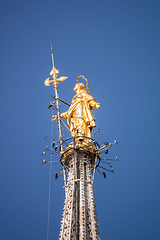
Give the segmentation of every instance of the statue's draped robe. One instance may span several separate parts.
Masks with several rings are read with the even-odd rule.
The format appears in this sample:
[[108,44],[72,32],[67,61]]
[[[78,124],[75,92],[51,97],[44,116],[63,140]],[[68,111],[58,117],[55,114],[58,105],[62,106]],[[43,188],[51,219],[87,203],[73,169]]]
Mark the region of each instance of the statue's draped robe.
[[68,111],[61,114],[62,117],[67,119],[68,126],[72,135],[75,135],[75,130],[77,135],[78,133],[78,136],[86,135],[84,136],[92,138],[92,130],[94,126],[95,128],[95,120],[92,113],[92,110],[95,109],[97,103],[95,99],[87,92],[84,90],[83,90],[78,94],[77,94],[73,97],[71,105]]

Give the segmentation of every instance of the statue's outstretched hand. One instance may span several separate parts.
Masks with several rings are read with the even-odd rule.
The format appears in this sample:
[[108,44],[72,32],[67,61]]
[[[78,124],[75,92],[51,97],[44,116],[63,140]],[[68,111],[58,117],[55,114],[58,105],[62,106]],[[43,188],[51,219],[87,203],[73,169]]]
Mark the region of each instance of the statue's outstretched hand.
[[[60,118],[67,118],[67,115],[65,111],[64,113],[60,113]],[[52,117],[52,121],[53,121],[57,120],[58,116],[57,115],[53,115]]]
[[62,118],[66,119],[68,115],[67,116],[67,112],[63,112],[65,113],[61,113],[60,116]]
[[100,103],[97,103],[96,106],[97,109],[101,108],[100,107]]

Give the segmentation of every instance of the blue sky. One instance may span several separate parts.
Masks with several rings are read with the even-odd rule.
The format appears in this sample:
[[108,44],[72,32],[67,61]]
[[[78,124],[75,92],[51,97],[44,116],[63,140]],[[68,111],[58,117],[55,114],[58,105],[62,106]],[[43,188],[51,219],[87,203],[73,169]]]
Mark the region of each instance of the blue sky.
[[[94,137],[100,144],[116,140],[120,143],[110,150],[108,157],[119,156],[119,161],[112,164],[116,173],[114,175],[107,173],[107,178],[103,179],[97,171],[94,184],[100,234],[101,239],[120,240],[131,240],[135,239],[156,240],[160,238],[159,222],[160,210],[159,172],[160,166],[159,151],[160,115],[159,111],[160,99],[160,73],[159,69],[160,61],[160,14],[160,1],[136,1],[89,1],[9,1],[1,2],[0,16],[1,20],[0,28],[1,34],[0,42],[1,54],[0,58],[1,68],[1,91],[0,95],[1,109],[1,171],[0,176],[1,196],[0,200],[1,212],[0,223],[1,227],[0,238],[4,240],[14,239],[19,240],[46,239],[47,231],[49,164],[43,164],[41,154],[47,144],[44,137],[50,135],[51,123],[51,111],[46,108],[51,101],[52,87],[46,87],[43,83],[51,71],[50,41],[52,40],[56,67],[59,71],[59,76],[68,76],[67,80],[59,84],[59,96],[70,103],[74,94],[73,89],[78,75],[82,74],[88,79],[91,93],[101,105],[101,109],[94,111],[97,127],[102,130]],[[54,175],[61,167],[59,163],[55,163],[52,167],[51,210],[49,240],[58,238],[64,198],[64,192],[62,178],[55,180]],[[61,103],[62,112],[68,109]],[[53,133],[57,137],[55,127]],[[57,155],[54,160],[60,160]]]

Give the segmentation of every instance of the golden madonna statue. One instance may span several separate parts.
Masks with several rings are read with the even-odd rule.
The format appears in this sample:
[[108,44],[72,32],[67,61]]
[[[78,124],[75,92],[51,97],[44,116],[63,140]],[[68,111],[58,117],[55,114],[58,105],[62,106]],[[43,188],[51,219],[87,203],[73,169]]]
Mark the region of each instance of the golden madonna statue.
[[92,131],[95,126],[95,119],[91,111],[95,109],[95,108],[99,109],[100,107],[100,103],[97,103],[95,99],[85,90],[85,87],[83,83],[78,82],[73,89],[76,94],[73,98],[71,104],[70,108],[65,112],[60,114],[60,117],[63,118],[67,119],[67,123],[70,130],[71,135],[74,136],[85,136],[91,138],[92,138]]

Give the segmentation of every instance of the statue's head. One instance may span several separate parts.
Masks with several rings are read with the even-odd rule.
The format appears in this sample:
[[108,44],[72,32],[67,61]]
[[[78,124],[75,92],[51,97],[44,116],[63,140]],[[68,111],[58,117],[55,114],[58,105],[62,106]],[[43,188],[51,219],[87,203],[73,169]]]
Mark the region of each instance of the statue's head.
[[83,83],[77,83],[74,88],[74,90],[73,88],[74,92],[77,92],[77,90],[85,90],[85,87]]

